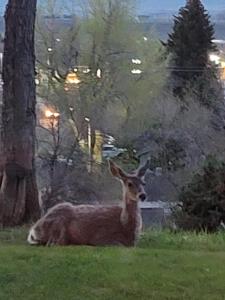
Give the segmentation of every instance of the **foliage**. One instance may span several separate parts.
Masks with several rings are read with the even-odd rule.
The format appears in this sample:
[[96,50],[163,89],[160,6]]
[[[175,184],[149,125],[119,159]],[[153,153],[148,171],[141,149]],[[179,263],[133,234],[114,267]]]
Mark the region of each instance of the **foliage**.
[[[190,1],[187,1],[186,5],[180,9],[179,14],[174,21],[173,31],[169,36],[167,44],[166,44],[168,53],[171,55],[170,61],[171,75],[172,75],[171,84],[173,88],[174,95],[179,96],[181,99],[185,93],[187,88],[192,88],[198,96],[198,100],[205,105],[210,105],[212,100],[214,102],[219,95],[220,89],[218,84],[216,71],[212,65],[210,67],[209,56],[210,52],[216,51],[216,48],[212,41],[214,38],[214,28],[210,21],[210,17],[202,4],[200,0],[194,0]],[[205,91],[206,88],[209,92],[209,86],[211,90],[211,94]]]
[[133,248],[105,247],[101,248],[85,247],[33,247],[25,245],[25,239],[22,244],[20,240],[16,242],[13,238],[20,235],[20,229],[13,233],[9,231],[0,233],[0,255],[1,259],[0,272],[0,299],[27,299],[31,300],[54,299],[81,299],[99,300],[104,299],[133,300],[139,298],[145,300],[184,299],[192,299],[221,300],[225,297],[224,280],[225,272],[223,266],[225,262],[224,245],[224,234],[217,235],[172,234],[168,232],[150,232],[145,235],[146,240],[142,248]]
[[[134,142],[134,146],[137,151],[137,156],[151,157],[152,167],[162,167],[162,176],[149,179],[147,185],[149,185],[149,199],[155,202],[159,200],[177,202],[179,193],[182,187],[186,185],[190,182],[193,175],[201,169],[207,155],[213,155],[219,159],[224,159],[225,144],[224,141],[224,121],[217,116],[215,112],[200,104],[191,92],[184,100],[189,105],[183,105],[184,103],[166,94],[164,98],[159,97],[154,109],[148,112],[158,120],[159,126],[147,131]],[[224,109],[224,104],[222,101],[219,110],[222,116]]]
[[210,231],[208,232],[219,230],[220,224],[225,222],[225,180],[224,182],[225,174],[225,163],[218,161],[214,158],[210,157],[203,169],[203,173],[195,174],[190,184],[184,187],[179,197],[179,204],[180,208],[176,211],[177,224],[184,229],[189,229],[198,231],[203,230]]
[[169,138],[164,141],[160,140],[157,142],[161,144],[162,150],[156,155],[158,156],[152,157],[151,161],[154,167],[163,167],[164,170],[173,171],[173,172],[185,167],[185,163],[184,160],[186,156],[185,150],[183,148],[179,141],[173,138]]
[[90,175],[87,170],[87,165],[83,158],[83,161],[75,161],[73,166],[67,166],[63,163],[57,162],[55,166],[54,179],[51,183],[51,185],[48,185],[46,173],[47,173],[48,166],[45,168],[42,167],[43,180],[42,185],[42,206],[44,213],[51,207],[58,203],[65,201],[75,204],[87,204],[112,203],[116,200],[122,198],[122,189],[119,182],[114,179],[109,172],[107,164],[100,165],[92,164],[92,172]]
[[[120,139],[124,137],[129,138],[136,136],[151,125],[152,121],[149,117],[148,112],[154,104],[153,102],[160,92],[166,76],[164,59],[162,61],[163,49],[159,42],[149,35],[148,40],[144,40],[143,34],[135,20],[132,8],[132,1],[128,0],[121,1],[115,0],[91,0],[86,5],[85,18],[74,17],[68,26],[58,28],[57,20],[47,20],[43,17],[46,12],[50,15],[58,15],[57,7],[52,6],[49,0],[39,13],[37,23],[37,36],[36,41],[38,69],[49,77],[48,84],[39,86],[38,91],[39,95],[54,105],[71,120],[69,107],[74,107],[74,118],[78,132],[83,135],[85,124],[84,117],[88,116],[91,120],[92,127],[113,134]],[[77,69],[77,74],[81,81],[78,88],[71,88],[65,92],[65,80],[68,70]],[[141,68],[142,74],[132,74],[131,69]],[[142,64],[137,66],[132,63],[132,58],[141,60]],[[97,70],[101,70],[101,79],[96,76]],[[83,73],[85,66],[89,69],[89,73]],[[48,49],[53,49],[49,53]]]
[[[61,15],[60,8],[58,0],[48,0],[39,7],[36,30],[37,77],[40,83],[37,88],[38,98],[38,104],[44,103],[42,111],[47,108],[59,113],[60,128],[59,132],[53,127],[51,131],[39,126],[38,131],[38,156],[43,162],[38,165],[40,191],[44,187],[45,192],[43,196],[48,202],[54,203],[61,199],[67,199],[79,202],[102,201],[105,197],[109,200],[117,198],[120,193],[120,189],[116,192],[104,165],[94,169],[91,175],[87,173],[86,162],[90,157],[84,153],[87,146],[88,125],[91,127],[91,146],[93,155],[96,143],[95,130],[100,131],[102,135],[109,134],[114,136],[117,142],[125,147],[144,130],[150,127],[154,120],[149,115],[157,100],[165,79],[165,62],[161,59],[163,52],[161,44],[149,34],[147,40],[143,38],[143,33],[135,19],[132,0],[89,0],[82,5],[83,14],[78,16],[75,12],[65,25],[56,16]],[[80,81],[78,84],[66,84],[66,79],[69,72],[75,72]],[[132,159],[131,166],[137,165],[131,150],[127,156],[120,159],[126,164]],[[73,163],[69,168],[58,162],[61,158],[65,160],[72,159]],[[136,68],[141,69],[142,74],[132,74],[131,70]],[[140,65],[133,65],[132,59],[142,60]],[[104,189],[108,190],[110,183],[112,187],[110,197]],[[43,111],[39,115],[39,119],[44,118]],[[87,117],[90,121],[86,121]]]

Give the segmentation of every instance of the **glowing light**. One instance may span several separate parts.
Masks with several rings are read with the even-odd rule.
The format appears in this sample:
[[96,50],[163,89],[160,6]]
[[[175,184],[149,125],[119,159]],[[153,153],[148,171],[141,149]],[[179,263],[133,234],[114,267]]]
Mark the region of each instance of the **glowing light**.
[[53,112],[49,110],[46,110],[45,112],[45,116],[48,118],[52,117],[53,116]]
[[96,74],[98,78],[101,78],[102,77],[102,73],[101,69],[98,69],[97,72],[97,74]]
[[214,54],[210,54],[209,57],[209,59],[210,61],[216,63],[214,64],[219,64],[220,62],[220,57],[218,55]]
[[77,84],[81,83],[81,81],[78,77],[76,73],[72,72],[68,73],[68,74],[66,78],[66,83],[69,84]]
[[141,64],[143,62],[139,59],[132,59],[132,63],[135,64]]
[[54,73],[56,78],[61,79],[61,78],[57,70],[55,70]]
[[143,37],[144,41],[148,41],[148,38],[145,36]]
[[211,41],[214,43],[217,44],[225,44],[225,40],[219,40],[215,39]]
[[138,69],[134,69],[130,72],[133,74],[141,74],[142,72],[142,70]]
[[88,68],[82,71],[84,72],[82,73],[86,74],[90,73],[91,70]]
[[45,113],[46,118],[53,118],[51,117],[58,118],[60,115],[60,113],[51,111],[50,110],[46,110]]
[[56,119],[57,118],[61,115],[58,113],[53,113],[53,115]]
[[90,118],[86,117],[85,116],[85,121],[90,122]]
[[48,52],[52,52],[54,50],[50,47],[46,50],[48,50]]

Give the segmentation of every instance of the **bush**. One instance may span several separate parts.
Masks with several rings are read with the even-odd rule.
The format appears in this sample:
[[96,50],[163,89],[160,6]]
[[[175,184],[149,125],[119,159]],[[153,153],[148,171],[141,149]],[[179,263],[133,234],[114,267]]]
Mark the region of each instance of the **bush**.
[[186,230],[204,231],[211,232],[218,230],[221,224],[225,223],[225,163],[218,161],[214,158],[210,157],[207,161],[201,173],[194,176],[190,184],[183,188],[179,196],[179,205],[175,212],[176,221],[178,226]]

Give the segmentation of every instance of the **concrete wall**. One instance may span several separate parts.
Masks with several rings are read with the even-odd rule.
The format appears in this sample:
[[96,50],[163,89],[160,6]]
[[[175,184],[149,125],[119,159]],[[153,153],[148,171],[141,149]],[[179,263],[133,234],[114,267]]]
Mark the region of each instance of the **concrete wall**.
[[141,211],[143,223],[143,228],[145,229],[153,227],[159,228],[165,225],[165,216],[164,209],[162,208],[142,208]]

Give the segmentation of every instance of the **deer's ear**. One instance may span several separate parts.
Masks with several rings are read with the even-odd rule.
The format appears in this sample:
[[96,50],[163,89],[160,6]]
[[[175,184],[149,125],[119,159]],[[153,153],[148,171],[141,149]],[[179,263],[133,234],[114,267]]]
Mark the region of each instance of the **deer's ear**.
[[111,160],[107,161],[109,162],[109,168],[113,176],[118,178],[119,179],[124,180],[127,176],[125,172],[113,162]]
[[144,165],[140,166],[138,170],[137,171],[137,176],[141,178],[144,177],[144,176],[146,172],[150,167],[150,159],[148,159]]

